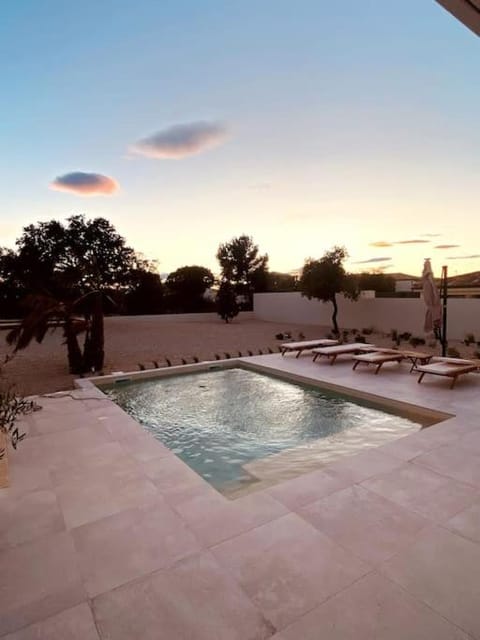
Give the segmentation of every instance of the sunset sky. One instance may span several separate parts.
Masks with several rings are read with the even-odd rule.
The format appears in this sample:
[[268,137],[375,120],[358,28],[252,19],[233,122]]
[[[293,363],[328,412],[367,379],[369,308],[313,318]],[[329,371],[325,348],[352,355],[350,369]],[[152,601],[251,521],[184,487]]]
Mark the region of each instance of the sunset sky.
[[107,217],[136,250],[159,262],[159,271],[167,272],[188,264],[200,264],[217,271],[215,255],[219,243],[246,232],[270,257],[270,269],[284,271],[300,268],[307,257],[319,257],[334,244],[345,244],[350,254],[348,268],[420,273],[424,257],[430,257],[436,275],[446,263],[451,274],[480,270],[480,82],[480,40],[432,0],[345,0],[336,3],[323,0],[129,0],[3,0],[0,9],[0,75],[3,83],[0,104],[0,245],[12,246],[25,224],[79,213]]

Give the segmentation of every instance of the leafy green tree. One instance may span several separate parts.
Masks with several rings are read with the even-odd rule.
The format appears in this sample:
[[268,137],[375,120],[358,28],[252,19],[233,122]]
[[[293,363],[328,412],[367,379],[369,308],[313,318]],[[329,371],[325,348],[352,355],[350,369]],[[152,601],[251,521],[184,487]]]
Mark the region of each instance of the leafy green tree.
[[203,305],[203,298],[205,291],[211,287],[214,283],[214,276],[210,270],[200,266],[193,265],[191,266],[184,266],[169,274],[166,280],[166,286],[172,297],[175,309],[184,312],[193,312],[201,310]]
[[260,255],[258,246],[253,241],[252,237],[244,235],[234,238],[230,241],[219,246],[216,256],[220,264],[222,281],[228,281],[233,285],[237,294],[246,296],[251,305],[253,292],[265,291],[267,286],[268,262],[268,254]]
[[234,287],[227,279],[221,282],[216,299],[217,307],[217,312],[223,320],[227,323],[239,313],[239,307],[237,301],[237,295]]
[[340,293],[351,299],[356,300],[359,294],[355,278],[345,272],[343,262],[349,256],[344,246],[336,246],[326,252],[320,260],[308,259],[303,268],[299,283],[299,289],[303,295],[310,299],[314,298],[326,302],[331,302],[333,306],[332,323],[334,333],[338,335],[339,331],[337,322],[338,306],[336,296]]

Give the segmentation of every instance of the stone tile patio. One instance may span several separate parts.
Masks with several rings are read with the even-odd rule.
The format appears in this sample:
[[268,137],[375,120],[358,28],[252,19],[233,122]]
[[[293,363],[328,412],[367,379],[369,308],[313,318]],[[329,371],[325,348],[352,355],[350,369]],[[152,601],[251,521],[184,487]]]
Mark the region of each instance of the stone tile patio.
[[44,408],[22,421],[28,437],[11,456],[11,489],[0,491],[0,636],[1,640],[126,640],[131,638],[181,640],[316,640],[320,637],[332,640],[432,640],[480,640],[480,424],[480,375],[465,376],[451,392],[445,379],[431,379],[418,386],[415,377],[397,364],[375,376],[368,369],[352,372],[349,360],[332,365],[311,362],[311,358],[271,355],[247,359],[265,370],[279,368],[304,380],[313,379],[449,413],[456,416],[441,423],[276,484],[260,484],[260,490],[232,501],[225,498],[92,386],[62,395],[37,399]]

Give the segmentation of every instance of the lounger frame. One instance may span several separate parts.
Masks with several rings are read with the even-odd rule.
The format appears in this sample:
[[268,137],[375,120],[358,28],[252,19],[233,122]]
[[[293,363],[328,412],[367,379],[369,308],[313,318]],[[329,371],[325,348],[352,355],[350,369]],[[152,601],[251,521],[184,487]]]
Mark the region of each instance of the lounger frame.
[[[375,375],[377,375],[383,365],[387,362],[401,362],[406,358],[400,353],[395,354],[391,353],[374,352],[369,354],[356,355],[352,356],[355,361],[353,366],[353,370],[356,370],[357,366],[361,363],[368,365],[372,364],[376,366]],[[372,356],[376,356],[373,359],[367,359]]]
[[473,363],[470,365],[456,365],[450,364],[451,370],[437,371],[431,368],[431,365],[425,365],[414,368],[420,375],[417,381],[420,384],[426,374],[435,375],[452,378],[450,386],[450,389],[453,389],[459,376],[476,371],[479,366]]

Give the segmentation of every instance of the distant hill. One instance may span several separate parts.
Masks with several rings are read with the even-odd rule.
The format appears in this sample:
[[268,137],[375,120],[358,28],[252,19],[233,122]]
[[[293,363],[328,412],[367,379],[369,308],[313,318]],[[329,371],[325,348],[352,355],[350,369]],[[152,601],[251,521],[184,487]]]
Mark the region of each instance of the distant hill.
[[401,281],[405,280],[412,281],[416,281],[420,280],[420,277],[403,273],[397,272],[399,273],[384,273],[385,277],[386,276],[392,277],[395,281]]
[[[476,272],[466,273],[448,277],[448,288],[459,288],[480,287],[480,271],[474,271]],[[384,273],[384,275],[391,277],[396,281],[412,281],[415,288],[421,285],[421,275],[413,275],[400,272],[396,272],[394,273]],[[296,270],[289,272],[292,274],[299,275],[302,270]],[[436,277],[435,281],[439,286],[440,282],[440,277]]]
[[480,271],[476,271],[470,273],[462,274],[454,276],[448,278],[448,283],[449,287],[476,287],[480,286]]

